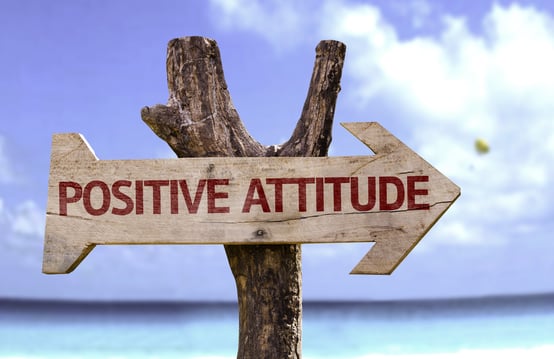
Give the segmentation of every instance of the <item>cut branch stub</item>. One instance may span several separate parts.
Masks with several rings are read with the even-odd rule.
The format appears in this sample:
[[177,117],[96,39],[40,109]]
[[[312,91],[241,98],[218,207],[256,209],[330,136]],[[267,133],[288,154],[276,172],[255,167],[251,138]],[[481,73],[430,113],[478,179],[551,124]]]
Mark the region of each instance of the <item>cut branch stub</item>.
[[171,40],[168,45],[166,65],[169,96],[167,106],[157,105],[151,108],[145,106],[141,111],[141,116],[151,129],[170,146],[179,157],[217,157],[221,156],[238,157],[256,157],[265,155],[266,149],[249,135],[232,103],[225,80],[219,50],[215,41],[201,37],[187,37]]

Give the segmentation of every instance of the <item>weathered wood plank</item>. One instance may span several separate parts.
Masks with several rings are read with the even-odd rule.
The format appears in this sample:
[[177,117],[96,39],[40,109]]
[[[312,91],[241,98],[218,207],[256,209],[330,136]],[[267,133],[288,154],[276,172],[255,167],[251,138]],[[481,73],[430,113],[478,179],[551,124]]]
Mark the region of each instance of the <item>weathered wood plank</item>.
[[[355,269],[354,273],[390,273],[459,195],[459,188],[384,129],[378,123],[349,123],[343,125],[373,150],[376,156],[326,157],[225,157],[147,160],[97,160],[86,141],[78,134],[55,135],[53,141],[47,212],[45,272],[57,273],[71,270],[95,245],[119,244],[279,244],[353,242],[377,242],[376,246]],[[50,252],[49,247],[64,242],[71,250]]]

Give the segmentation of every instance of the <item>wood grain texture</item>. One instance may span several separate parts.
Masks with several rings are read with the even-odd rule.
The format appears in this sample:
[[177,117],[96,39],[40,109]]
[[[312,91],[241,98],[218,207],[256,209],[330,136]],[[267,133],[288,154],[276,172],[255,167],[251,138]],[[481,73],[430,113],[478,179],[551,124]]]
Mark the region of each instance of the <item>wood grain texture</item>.
[[[172,159],[162,160],[102,161],[97,159],[83,137],[77,134],[54,135],[53,142],[47,211],[47,235],[52,243],[81,243],[81,250],[57,250],[45,256],[45,272],[62,273],[74,268],[93,245],[126,244],[288,244],[309,243],[376,242],[375,246],[353,272],[368,274],[389,274],[460,194],[459,188],[377,123],[343,123],[345,127],[375,152],[376,156],[322,157],[229,157]],[[396,200],[399,194],[398,188],[389,186],[382,192],[379,182],[383,177],[397,179],[402,185],[402,202],[394,208],[384,208],[380,202],[384,198],[389,202]],[[76,183],[83,195],[72,201],[74,188],[62,190],[61,183]],[[333,184],[337,178],[347,181],[356,179],[357,200],[353,200],[352,183]],[[408,180],[422,177],[426,179],[409,189]],[[361,209],[355,203],[368,203],[370,197],[374,198],[372,206]],[[86,187],[95,182],[104,185],[105,193],[96,185],[87,193]],[[289,184],[277,186],[270,181],[287,179]],[[411,207],[408,200],[411,191],[418,194]],[[118,195],[113,187],[125,180],[128,185],[117,188]],[[217,184],[209,197],[210,180]],[[291,179],[305,181],[304,185],[290,183]],[[429,208],[416,208],[415,202],[426,204]],[[187,187],[183,189],[178,183],[184,181]],[[319,193],[316,181],[321,181]],[[261,204],[260,197],[264,198],[264,208]],[[137,200],[139,187],[141,200]]]
[[152,107],[144,107],[141,111],[142,120],[163,140],[167,143],[179,157],[255,157],[265,155],[267,148],[259,143],[250,136],[241,121],[231,99],[224,76],[220,53],[216,41],[202,37],[186,37],[171,40],[168,45],[166,62],[169,97],[167,105],[156,105]]
[[[252,157],[284,155],[289,156],[325,156],[331,139],[331,129],[346,47],[338,41],[322,41],[317,47],[313,75],[301,117],[291,139],[281,146],[263,146],[253,139],[245,129],[232,103],[224,77],[219,50],[215,41],[200,37],[186,37],[170,41],[168,46],[167,67],[169,98],[167,106],[144,107],[141,112],[142,118],[156,134],[166,141],[179,157],[212,156],[248,156]],[[236,280],[240,312],[240,325],[238,358],[301,358],[301,274],[300,245],[248,247],[249,246],[225,246],[231,269]],[[270,293],[272,288],[280,288],[278,297],[253,295],[252,287],[268,288],[255,293]],[[267,313],[279,312],[285,320],[277,321]],[[242,311],[259,309],[262,315],[251,315]],[[268,270],[280,274],[269,277],[265,274]],[[267,263],[275,264],[268,268]],[[285,266],[279,266],[284,260]]]

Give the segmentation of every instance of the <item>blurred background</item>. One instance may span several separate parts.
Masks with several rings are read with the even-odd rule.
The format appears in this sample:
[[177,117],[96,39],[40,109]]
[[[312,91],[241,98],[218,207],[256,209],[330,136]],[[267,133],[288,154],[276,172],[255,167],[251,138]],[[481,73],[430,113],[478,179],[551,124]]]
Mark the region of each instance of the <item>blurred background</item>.
[[[446,1],[433,0],[379,1],[253,1],[245,0],[177,1],[3,1],[0,5],[0,104],[0,298],[6,299],[0,311],[13,321],[28,320],[14,314],[28,311],[12,300],[64,300],[94,302],[131,301],[233,303],[236,299],[234,283],[222,246],[98,246],[72,274],[51,276],[41,274],[42,254],[51,135],[62,132],[79,132],[85,136],[100,159],[173,158],[175,154],[140,120],[140,108],[167,101],[165,54],[167,41],[176,37],[198,35],[214,38],[219,44],[227,82],[235,106],[251,135],[264,144],[279,144],[288,139],[300,115],[310,79],[317,43],[323,39],[341,40],[348,47],[336,112],[330,156],[370,154],[369,150],[339,126],[339,122],[377,121],[461,187],[463,194],[391,276],[348,276],[350,271],[371,246],[367,244],[304,245],[303,250],[303,293],[305,301],[411,301],[468,298],[523,296],[554,292],[553,272],[554,195],[551,183],[554,167],[554,71],[554,3],[546,0]],[[0,339],[0,355],[29,355],[14,344],[17,340]],[[552,326],[553,311],[532,327]],[[540,295],[541,311],[551,307],[551,296]],[[13,323],[3,326],[0,316],[0,329],[16,338]],[[545,334],[544,341],[523,346],[554,344],[554,339]],[[1,351],[9,340],[11,351]]]

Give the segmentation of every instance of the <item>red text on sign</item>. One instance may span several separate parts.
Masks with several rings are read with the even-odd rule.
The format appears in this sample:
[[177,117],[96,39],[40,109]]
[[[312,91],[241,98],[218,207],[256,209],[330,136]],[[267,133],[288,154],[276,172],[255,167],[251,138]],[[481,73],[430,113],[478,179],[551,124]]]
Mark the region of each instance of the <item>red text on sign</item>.
[[[273,204],[267,193],[268,189],[263,184],[260,178],[252,178],[242,208],[242,213],[250,213],[253,206],[259,206],[262,212],[274,212],[278,213],[284,211],[283,193],[285,189],[294,190],[296,187],[297,195],[297,212],[308,212],[307,193],[308,189],[312,190],[315,185],[315,210],[319,212],[324,211],[326,202],[332,201],[333,211],[338,212],[343,211],[343,197],[349,195],[350,204],[355,211],[370,211],[375,209],[381,211],[392,211],[400,209],[404,204],[407,197],[407,210],[428,209],[430,204],[417,202],[416,196],[424,196],[428,194],[428,190],[423,188],[416,188],[417,184],[428,182],[428,176],[408,176],[405,184],[399,177],[391,176],[381,176],[379,177],[367,177],[363,179],[356,177],[323,177],[301,178],[267,178],[264,183],[273,187]],[[332,194],[329,199],[325,195],[325,188],[330,185]],[[360,192],[365,192],[366,199],[363,203],[360,199]],[[360,185],[365,187],[360,190]]]
[[[121,216],[133,213],[140,215],[144,214],[144,199],[146,194],[151,199],[152,207],[152,214],[162,214],[162,188],[169,187],[170,199],[170,214],[179,214],[180,197],[184,200],[184,204],[188,213],[197,214],[204,193],[206,193],[207,213],[229,213],[229,207],[218,205],[217,200],[228,198],[228,193],[223,191],[218,187],[228,185],[229,179],[202,179],[197,182],[196,189],[191,189],[189,184],[184,180],[138,180],[134,181],[124,180],[115,181],[111,186],[100,180],[89,181],[83,188],[79,183],[70,181],[59,182],[59,207],[61,216],[66,216],[68,212],[67,205],[81,201],[86,212],[93,216],[99,216],[107,213],[111,210],[112,214]],[[101,199],[94,204],[92,198],[99,195]],[[129,193],[134,185],[134,199]],[[122,188],[129,188],[125,193]],[[149,186],[150,190],[145,190]]]
[[[404,178],[392,176],[368,177],[310,177],[288,178],[251,178],[246,192],[232,192],[242,197],[231,199],[230,203],[242,203],[242,208],[233,209],[242,213],[325,212],[357,211],[361,212],[429,209],[430,205],[422,197],[427,196],[429,191],[424,184],[429,182],[429,176],[408,176]],[[151,214],[155,215],[184,213],[197,215],[201,207],[207,214],[223,214],[231,212],[231,207],[226,205],[230,193],[225,189],[229,184],[230,179],[200,179],[195,182],[183,179],[159,180],[128,180],[122,179],[109,184],[100,180],[92,180],[84,185],[71,181],[59,181],[59,212],[61,216],[68,216],[68,206],[80,205],[91,216],[110,214],[119,216]]]

